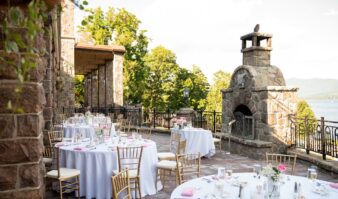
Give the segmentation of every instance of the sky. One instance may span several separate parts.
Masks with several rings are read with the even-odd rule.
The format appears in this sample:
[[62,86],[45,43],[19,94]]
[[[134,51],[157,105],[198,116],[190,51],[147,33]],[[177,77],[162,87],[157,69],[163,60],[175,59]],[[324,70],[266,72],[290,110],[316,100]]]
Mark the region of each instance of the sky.
[[[221,70],[232,73],[242,63],[241,42],[240,37],[253,31],[255,25],[260,23],[260,32],[273,33],[272,43],[271,64],[281,68],[285,78],[329,78],[338,79],[338,0],[89,0],[89,7],[100,7],[105,10],[110,6],[116,8],[124,8],[135,15],[141,22],[140,28],[147,30],[147,35],[151,40],[149,46],[150,50],[156,46],[161,45],[174,52],[177,57],[177,63],[182,67],[191,69],[193,65],[198,65],[211,83],[214,72]],[[85,13],[77,9],[74,22],[79,25]]]

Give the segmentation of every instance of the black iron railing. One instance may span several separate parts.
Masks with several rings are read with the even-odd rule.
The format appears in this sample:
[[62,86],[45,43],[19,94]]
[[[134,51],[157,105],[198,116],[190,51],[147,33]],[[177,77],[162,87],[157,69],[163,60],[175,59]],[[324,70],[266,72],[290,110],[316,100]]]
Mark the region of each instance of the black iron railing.
[[[161,111],[154,109],[145,109],[141,107],[120,107],[116,108],[110,107],[104,107],[96,108],[98,107],[93,107],[89,110],[93,113],[101,113],[111,117],[112,121],[116,121],[118,117],[128,119],[132,125],[137,126],[146,126],[154,128],[162,127],[163,128],[170,129],[173,125],[171,122],[172,118],[177,117],[176,111],[171,110]],[[214,131],[221,131],[222,125],[222,113],[214,111],[195,111],[189,116],[192,120],[192,126],[197,127],[208,129]],[[64,119],[72,116],[76,113],[86,113],[86,108],[65,107],[54,109],[54,115],[63,115]]]
[[322,158],[326,161],[326,154],[333,157],[338,158],[338,122],[325,120],[322,116],[320,120],[314,120],[306,118],[297,118],[293,115],[291,115],[289,120],[291,124],[291,143],[294,147],[299,148],[305,149],[308,155],[311,151],[322,154]]

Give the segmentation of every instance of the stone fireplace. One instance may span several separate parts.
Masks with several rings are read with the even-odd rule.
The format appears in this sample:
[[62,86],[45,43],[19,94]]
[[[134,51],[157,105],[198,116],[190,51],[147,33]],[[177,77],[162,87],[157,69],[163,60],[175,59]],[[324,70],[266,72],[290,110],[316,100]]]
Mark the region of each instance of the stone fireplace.
[[287,87],[281,70],[277,67],[270,64],[270,56],[272,49],[272,35],[267,33],[260,33],[256,27],[255,31],[241,37],[242,42],[243,64],[236,68],[232,75],[230,85],[228,89],[222,90],[222,96],[223,118],[224,126],[227,126],[230,121],[237,120],[231,127],[231,135],[228,135],[231,141],[231,152],[249,156],[256,158],[263,158],[266,152],[284,152],[290,139],[290,131],[288,115],[295,113],[297,100],[297,92],[298,88],[291,87]]

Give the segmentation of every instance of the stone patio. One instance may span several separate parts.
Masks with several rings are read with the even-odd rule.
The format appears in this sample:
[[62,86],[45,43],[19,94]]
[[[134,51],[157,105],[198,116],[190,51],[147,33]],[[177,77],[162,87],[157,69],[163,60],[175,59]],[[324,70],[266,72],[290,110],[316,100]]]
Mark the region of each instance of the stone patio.
[[[231,165],[235,173],[236,172],[248,172],[252,171],[252,165],[256,164],[260,164],[264,165],[266,163],[263,161],[257,160],[246,157],[233,154],[227,154],[223,151],[218,151],[215,155],[209,159],[204,157],[201,162],[201,176],[209,175],[217,173],[217,167],[223,167],[226,165]],[[168,145],[170,137],[169,134],[163,133],[154,133],[152,139],[152,140],[156,141],[159,152],[169,150],[169,145]],[[175,187],[175,183],[166,182],[165,189],[160,191],[155,195],[150,196],[146,196],[145,199],[169,199],[171,194]],[[338,183],[338,177],[333,175],[332,176],[327,172],[323,170],[318,170],[318,179],[334,182]],[[306,176],[307,169],[310,165],[304,162],[297,162],[295,175],[300,176]],[[57,192],[47,191],[46,198],[58,198]],[[75,198],[72,193],[63,197],[71,199]],[[223,146],[227,144],[224,142]],[[51,190],[48,186],[47,189]]]

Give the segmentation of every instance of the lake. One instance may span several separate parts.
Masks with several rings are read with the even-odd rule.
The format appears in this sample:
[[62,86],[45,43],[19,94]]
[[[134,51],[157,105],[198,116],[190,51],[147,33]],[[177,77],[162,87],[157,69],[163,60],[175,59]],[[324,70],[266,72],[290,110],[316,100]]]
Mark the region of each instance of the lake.
[[311,107],[315,114],[318,119],[320,119],[320,117],[324,117],[326,121],[327,120],[334,121],[338,121],[338,100],[306,100]]

